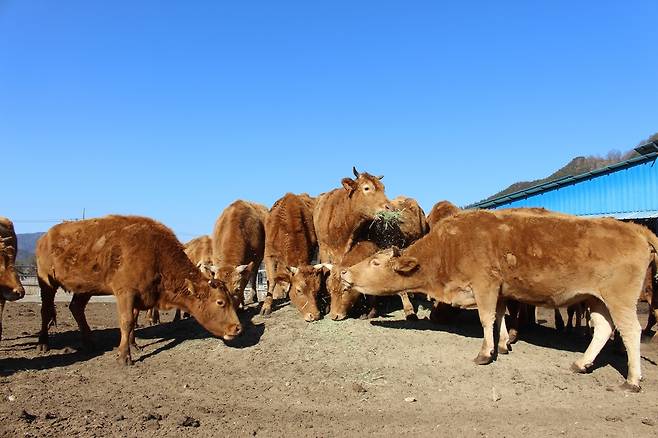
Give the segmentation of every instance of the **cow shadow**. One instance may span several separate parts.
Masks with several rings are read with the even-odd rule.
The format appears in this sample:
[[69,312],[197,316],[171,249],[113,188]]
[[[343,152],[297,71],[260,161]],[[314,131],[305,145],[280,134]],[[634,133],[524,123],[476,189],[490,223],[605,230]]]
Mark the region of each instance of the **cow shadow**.
[[[0,359],[0,376],[9,376],[19,371],[30,370],[41,370],[64,367],[103,355],[118,348],[121,336],[119,328],[109,328],[92,330],[93,348],[84,347],[78,328],[50,334],[49,340],[50,352],[33,356]],[[189,340],[216,338],[195,321],[194,317],[181,320],[163,323],[147,327],[137,328],[135,332],[137,343],[142,351],[133,351],[132,355],[135,362],[144,362],[160,353],[171,349]],[[228,347],[242,349],[258,344],[264,332],[264,324],[252,324],[251,320],[257,312],[249,308],[238,314],[243,328],[243,334],[232,341],[223,341]],[[34,351],[38,343],[38,336],[25,336],[33,340],[1,347],[0,351],[20,351]],[[146,352],[142,350],[157,346],[153,351]]]
[[[464,337],[482,339],[483,333],[477,310],[460,312],[450,324],[441,324],[425,319],[416,321],[398,320],[378,320],[370,321],[371,325],[379,327],[404,330],[435,331],[445,332]],[[552,349],[577,353],[584,353],[591,341],[591,337],[577,332],[559,331],[554,328],[538,324],[520,328],[519,342]],[[597,357],[590,371],[610,365],[623,376],[627,376],[627,356],[619,336],[616,336],[614,340],[610,340]],[[656,362],[642,355],[642,363],[654,366],[658,366]],[[522,348],[522,345],[514,344],[512,350]]]

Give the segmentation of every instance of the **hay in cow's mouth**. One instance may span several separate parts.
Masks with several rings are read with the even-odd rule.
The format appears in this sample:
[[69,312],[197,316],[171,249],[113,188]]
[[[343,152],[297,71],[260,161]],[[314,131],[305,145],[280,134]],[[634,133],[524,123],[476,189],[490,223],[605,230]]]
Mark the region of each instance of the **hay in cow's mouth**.
[[385,210],[377,213],[374,218],[374,223],[380,223],[385,232],[388,228],[401,222],[402,211],[398,210]]

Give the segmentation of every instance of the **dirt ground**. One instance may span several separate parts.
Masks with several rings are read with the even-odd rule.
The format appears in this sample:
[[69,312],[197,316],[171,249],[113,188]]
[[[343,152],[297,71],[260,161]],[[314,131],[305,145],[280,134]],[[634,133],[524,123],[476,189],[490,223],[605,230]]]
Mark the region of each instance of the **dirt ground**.
[[[115,306],[111,303],[90,303],[87,313],[98,347],[96,352],[77,351],[81,346],[79,334],[65,303],[58,303],[58,326],[51,330],[51,352],[37,355],[35,334],[39,326],[39,303],[7,303],[4,321],[4,338],[0,343],[0,435],[9,437],[74,436],[304,436],[316,437],[372,435],[379,436],[576,436],[581,437],[658,436],[658,347],[654,342],[642,344],[643,391],[632,395],[619,389],[626,371],[626,357],[610,342],[600,355],[594,371],[587,375],[573,375],[568,367],[588,345],[584,335],[555,332],[550,311],[539,315],[549,321],[524,333],[510,354],[485,367],[472,362],[480,346],[482,332],[475,312],[463,312],[452,326],[440,326],[425,320],[406,322],[400,310],[374,320],[320,321],[309,325],[289,305],[277,310],[268,318],[259,317],[253,308],[242,316],[248,325],[245,335],[229,345],[211,336],[192,319],[139,329],[137,337],[144,350],[133,355],[136,365],[122,368],[114,361],[119,338]],[[429,312],[422,307],[418,316],[425,318]],[[163,313],[163,321],[170,321],[172,313]]]

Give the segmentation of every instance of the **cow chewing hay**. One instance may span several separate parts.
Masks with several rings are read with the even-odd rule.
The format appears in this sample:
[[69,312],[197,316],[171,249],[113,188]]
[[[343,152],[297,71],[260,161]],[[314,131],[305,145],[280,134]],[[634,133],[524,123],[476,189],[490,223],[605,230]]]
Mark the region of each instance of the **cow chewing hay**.
[[402,210],[385,210],[377,213],[373,222],[374,223],[381,224],[383,231],[385,231],[401,222],[402,214]]

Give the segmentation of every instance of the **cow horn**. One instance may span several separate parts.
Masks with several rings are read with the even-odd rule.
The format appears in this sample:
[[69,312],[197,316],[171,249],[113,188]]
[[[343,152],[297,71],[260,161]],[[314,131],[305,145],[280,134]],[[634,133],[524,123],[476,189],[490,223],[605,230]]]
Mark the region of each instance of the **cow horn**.
[[359,177],[359,173],[356,169],[354,165],[353,168],[353,174],[356,175],[354,176],[358,178]]
[[381,176],[377,176],[378,181],[379,180],[382,180],[384,177],[384,175],[379,175]]
[[332,269],[333,271],[333,264],[327,263],[323,263],[323,266],[327,269],[331,271]]
[[299,272],[299,268],[295,267],[289,267],[287,268],[293,275],[298,273]]

